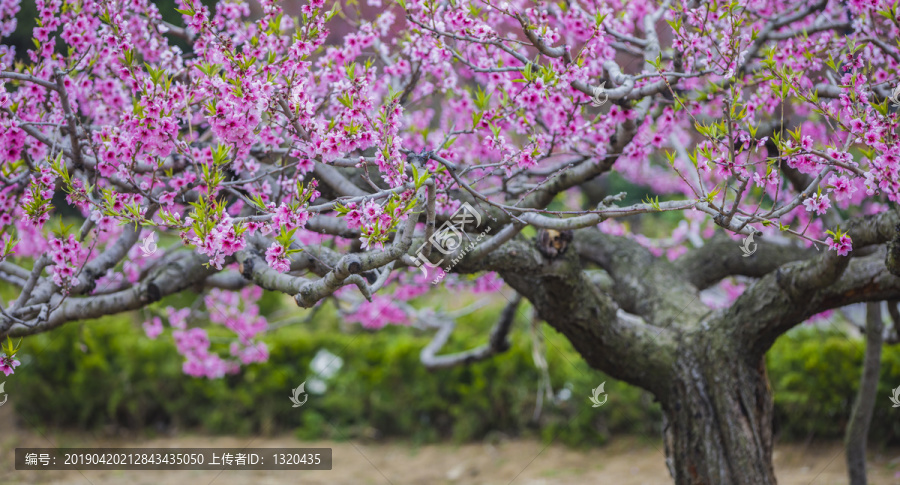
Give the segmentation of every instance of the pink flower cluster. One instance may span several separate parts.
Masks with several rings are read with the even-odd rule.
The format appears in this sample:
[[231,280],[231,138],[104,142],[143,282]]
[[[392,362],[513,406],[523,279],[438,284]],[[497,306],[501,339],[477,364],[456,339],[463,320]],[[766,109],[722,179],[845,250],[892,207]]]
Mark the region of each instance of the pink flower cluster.
[[267,329],[268,323],[265,318],[259,315],[259,307],[251,302],[258,301],[262,296],[262,289],[257,286],[245,288],[237,292],[214,289],[203,298],[208,312],[210,321],[222,325],[236,333],[241,344],[248,345],[256,335]]
[[828,185],[834,195],[836,201],[849,200],[858,189],[846,176],[838,176],[834,174],[831,174],[828,180]]
[[[350,229],[362,229],[360,239],[363,249],[370,248],[383,248],[388,231],[394,226],[395,222],[406,218],[402,211],[403,202],[394,209],[392,214],[385,211],[383,207],[375,201],[368,201],[361,207],[355,202],[347,204],[346,208],[350,210],[344,216]],[[413,195],[411,191],[407,191],[401,194],[401,201],[408,200]]]
[[42,166],[40,169],[40,176],[31,176],[31,185],[22,198],[22,205],[29,208],[28,215],[28,219],[38,228],[42,227],[50,218],[48,207],[34,207],[42,201],[49,201],[52,199],[55,186],[56,175],[49,166]]
[[230,346],[230,352],[232,356],[237,357],[243,364],[260,363],[268,362],[269,354],[267,346],[264,342],[256,342],[247,346],[242,346],[237,342],[232,342]]
[[372,298],[372,302],[364,301],[351,313],[344,316],[345,320],[349,322],[358,322],[365,328],[375,330],[382,328],[388,324],[395,324],[402,325],[410,323],[407,313],[398,306],[393,298],[375,294]]
[[80,265],[87,257],[88,250],[82,247],[81,243],[76,239],[74,235],[69,235],[66,240],[55,238],[49,241],[49,255],[50,259],[54,265],[49,270],[56,285],[60,287],[71,287],[79,284],[79,280],[76,274]]
[[3,230],[7,226],[12,224],[14,219],[13,216],[17,209],[17,200],[13,191],[14,187],[10,186],[0,190],[0,230]]
[[302,208],[297,210],[293,210],[287,205],[283,203],[275,209],[272,221],[273,227],[280,227],[288,231],[298,227],[301,227],[305,226],[310,217],[309,212]]
[[[231,342],[228,347],[232,359],[224,358],[211,348],[211,342],[206,329],[197,327],[187,328],[187,321],[191,314],[190,308],[176,309],[168,306],[165,311],[170,326],[174,329],[172,333],[177,351],[184,357],[183,373],[195,377],[218,378],[239,372],[241,364],[262,363],[268,360],[269,355],[266,343],[253,340],[257,335],[268,327],[267,321],[260,315],[258,306],[249,302],[258,300],[261,296],[261,288],[254,287],[235,292],[214,290],[203,299],[208,312],[208,318],[211,323],[222,325],[236,334],[238,338]],[[155,316],[141,324],[148,338],[155,339],[164,331],[162,318]]]
[[375,201],[367,201],[364,206],[360,208],[355,202],[347,205],[350,210],[345,217],[349,228],[356,229],[363,227],[368,227],[371,231],[375,225],[382,227],[389,227],[392,221],[391,215],[383,212],[383,208]]
[[826,242],[830,250],[836,250],[839,256],[846,256],[852,249],[852,243],[851,238],[846,235],[842,235],[838,238],[833,237],[826,239]]
[[149,320],[144,322],[142,325],[145,332],[148,338],[152,339],[156,339],[163,331],[163,327],[162,320],[158,317],[154,317]]
[[[230,144],[236,144],[242,147],[249,147],[254,141],[254,131],[260,120],[261,105],[253,105],[247,102],[248,98],[237,98],[232,95],[226,100],[219,100],[216,105],[215,112],[208,117],[210,124],[217,135]],[[230,87],[226,92],[230,92]]]
[[246,247],[244,237],[238,237],[230,217],[226,214],[206,236],[202,239],[196,236],[189,241],[196,246],[199,253],[209,256],[211,264],[218,269],[222,269],[225,258]]
[[290,271],[290,261],[287,256],[285,248],[280,244],[274,241],[267,249],[265,254],[268,265],[277,271],[283,273]]
[[183,364],[183,373],[195,377],[220,378],[227,374],[238,373],[239,367],[237,363],[226,361],[214,353],[209,352],[210,342],[206,331],[197,327],[186,330],[176,330],[172,332],[178,352],[187,358]]
[[830,201],[827,195],[817,194],[813,194],[802,202],[808,212],[814,211],[818,215],[825,214],[831,205]]

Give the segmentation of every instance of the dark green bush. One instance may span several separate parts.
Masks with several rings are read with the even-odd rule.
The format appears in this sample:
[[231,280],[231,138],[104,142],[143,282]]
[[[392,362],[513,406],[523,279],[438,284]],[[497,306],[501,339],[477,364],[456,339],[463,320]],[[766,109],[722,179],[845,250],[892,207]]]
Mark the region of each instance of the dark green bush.
[[[124,317],[66,326],[54,332],[27,339],[23,345],[23,364],[5,386],[20,414],[32,424],[96,429],[116,426],[153,431],[159,429],[194,429],[212,433],[265,434],[293,431],[300,439],[404,437],[421,443],[445,439],[464,441],[498,436],[537,435],[572,445],[601,445],[611,433],[634,433],[657,437],[662,413],[650,394],[589,369],[564,338],[544,326],[553,389],[571,388],[571,399],[554,404],[545,401],[539,424],[532,423],[539,373],[534,367],[527,331],[514,333],[512,350],[481,363],[432,372],[421,366],[418,355],[430,336],[408,328],[388,328],[372,333],[342,334],[331,329],[333,322],[320,325],[317,331],[289,326],[266,338],[271,354],[269,363],[246,366],[240,374],[217,380],[196,379],[181,374],[181,362],[167,333],[155,341],[147,339],[134,323]],[[775,394],[775,426],[782,439],[841,438],[858,383],[863,342],[809,328],[800,328],[779,339],[767,357],[770,380]],[[871,434],[875,441],[897,443],[900,427],[888,397],[891,388],[900,385],[900,348],[888,347],[884,350],[882,376]],[[292,408],[288,398],[293,388],[310,377],[309,362],[322,347],[345,360],[323,395],[311,394],[302,409]],[[481,312],[481,320],[462,323],[449,351],[482,342],[493,312]],[[592,408],[587,396],[603,380],[609,397],[603,408]]]
[[[780,338],[767,355],[767,361],[770,381],[775,393],[775,426],[780,435],[789,439],[806,439],[812,436],[820,438],[842,438],[858,388],[865,345],[862,340],[849,338],[838,332],[805,327],[797,329]],[[900,422],[897,418],[899,409],[893,408],[889,398],[892,388],[900,386],[900,346],[885,346],[882,353],[882,366],[869,439],[884,443],[900,443]]]

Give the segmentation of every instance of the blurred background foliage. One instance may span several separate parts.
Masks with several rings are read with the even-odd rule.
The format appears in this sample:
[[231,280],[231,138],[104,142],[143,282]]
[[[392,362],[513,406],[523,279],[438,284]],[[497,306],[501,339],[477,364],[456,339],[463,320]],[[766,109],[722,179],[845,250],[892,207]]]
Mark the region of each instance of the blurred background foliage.
[[[300,439],[372,439],[401,436],[420,443],[449,439],[459,442],[504,436],[539,435],[573,445],[601,445],[612,432],[646,434],[656,438],[662,411],[649,394],[589,369],[562,336],[544,325],[550,379],[558,398],[555,404],[546,398],[538,421],[533,421],[540,372],[532,360],[532,341],[524,321],[517,321],[510,350],[486,362],[429,372],[418,358],[434,331],[392,326],[375,332],[358,329],[341,333],[336,315],[323,308],[310,323],[282,327],[263,338],[270,350],[269,363],[244,366],[239,374],[212,381],[185,376],[169,330],[155,340],[147,339],[137,322],[125,316],[67,325],[56,331],[27,338],[20,353],[23,364],[7,385],[18,415],[30,425],[114,431],[118,428],[138,429],[151,433],[197,429],[213,433],[246,434],[275,434],[293,431]],[[460,350],[483,343],[502,306],[500,302],[458,319],[457,329],[444,352]],[[300,410],[291,406],[291,389],[314,376],[309,363],[320,349],[325,349],[344,361],[337,374],[325,380],[328,389],[316,396],[308,385],[309,399]],[[609,402],[594,410],[587,395],[604,380]],[[209,331],[215,346],[216,330],[214,326]]]
[[[378,439],[396,437],[422,443],[448,439],[458,442],[509,437],[536,436],[574,446],[600,446],[614,433],[641,435],[657,440],[662,423],[661,409],[648,393],[588,368],[568,342],[551,328],[542,323],[551,383],[556,400],[545,399],[538,421],[533,421],[540,373],[534,364],[527,322],[517,320],[512,337],[513,348],[493,359],[463,367],[432,371],[423,368],[418,356],[433,332],[397,326],[373,332],[357,329],[342,333],[336,316],[322,309],[311,322],[279,328],[265,337],[271,356],[268,363],[245,366],[239,374],[215,380],[199,379],[184,375],[169,331],[150,341],[130,315],[68,325],[56,331],[26,339],[21,352],[23,363],[6,387],[18,414],[29,426],[90,429],[113,434],[128,428],[152,435],[192,430],[218,434],[294,434],[301,439]],[[842,437],[858,384],[864,344],[837,331],[803,326],[781,338],[767,356],[769,375],[775,398],[775,426],[778,439],[799,440]],[[900,382],[900,347],[886,347],[871,436],[874,443],[900,443],[900,423],[891,416],[890,389]],[[292,389],[314,376],[309,363],[321,348],[341,357],[343,364],[320,395],[311,393],[301,409],[293,408],[289,399]],[[445,353],[482,344],[503,304],[499,303],[462,317]],[[600,408],[591,408],[590,391],[604,381],[609,400]]]

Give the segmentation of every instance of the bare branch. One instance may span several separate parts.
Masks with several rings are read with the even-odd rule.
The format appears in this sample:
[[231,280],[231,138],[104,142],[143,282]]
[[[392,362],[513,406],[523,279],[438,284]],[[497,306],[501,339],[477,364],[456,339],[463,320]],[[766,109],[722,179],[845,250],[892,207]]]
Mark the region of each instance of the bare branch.
[[439,326],[439,330],[433,339],[420,353],[420,360],[428,369],[432,370],[451,367],[459,365],[466,365],[492,357],[509,349],[511,345],[507,337],[515,317],[519,305],[522,297],[517,294],[506,306],[502,312],[498,321],[491,332],[488,343],[473,349],[457,353],[442,355],[436,355],[445,345],[455,326],[455,321],[451,319]]

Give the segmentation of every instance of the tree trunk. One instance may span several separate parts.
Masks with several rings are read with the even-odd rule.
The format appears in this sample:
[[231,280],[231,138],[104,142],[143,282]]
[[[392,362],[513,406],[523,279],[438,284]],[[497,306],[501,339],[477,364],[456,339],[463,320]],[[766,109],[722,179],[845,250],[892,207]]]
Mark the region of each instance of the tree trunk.
[[869,302],[867,306],[866,324],[865,328],[866,346],[862,375],[856,400],[852,410],[845,437],[848,472],[851,485],[866,485],[867,481],[866,472],[866,442],[874,408],[880,369],[880,362],[883,334],[883,326],[880,302]]
[[[772,464],[772,419],[773,403],[763,360],[746,362],[746,353],[738,352],[722,338],[719,342],[687,346],[683,345],[676,365],[670,394],[663,401],[667,463],[676,485],[775,485],[776,481]],[[722,349],[726,344],[730,350]]]

